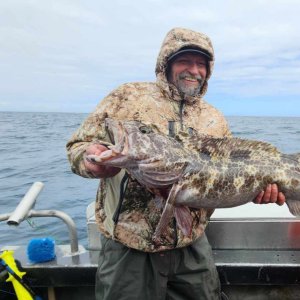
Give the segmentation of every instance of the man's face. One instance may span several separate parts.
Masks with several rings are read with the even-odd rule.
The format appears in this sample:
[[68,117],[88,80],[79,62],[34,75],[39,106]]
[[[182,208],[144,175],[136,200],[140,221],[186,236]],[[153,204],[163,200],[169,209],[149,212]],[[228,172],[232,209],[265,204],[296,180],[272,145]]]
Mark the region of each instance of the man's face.
[[207,73],[207,61],[202,55],[193,53],[187,53],[182,54],[175,58],[173,62],[171,63],[170,68],[168,75],[168,81],[172,83],[176,86],[180,93],[189,96],[196,96],[200,91],[206,77]]

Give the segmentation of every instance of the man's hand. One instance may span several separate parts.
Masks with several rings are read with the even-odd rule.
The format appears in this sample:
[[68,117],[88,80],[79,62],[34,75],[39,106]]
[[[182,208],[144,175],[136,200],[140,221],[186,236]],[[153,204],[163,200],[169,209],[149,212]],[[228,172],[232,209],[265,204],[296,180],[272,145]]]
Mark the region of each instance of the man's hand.
[[275,203],[280,206],[284,204],[286,199],[283,193],[278,191],[278,187],[277,184],[268,184],[267,188],[265,190],[258,194],[258,196],[252,201],[257,204],[262,204]]
[[120,170],[120,168],[118,168],[107,166],[99,165],[88,160],[86,158],[87,155],[99,155],[103,152],[107,150],[108,150],[108,148],[102,145],[98,144],[91,144],[86,150],[85,156],[84,159],[84,163],[86,170],[94,175],[95,177],[100,178],[104,178],[111,177],[117,174]]

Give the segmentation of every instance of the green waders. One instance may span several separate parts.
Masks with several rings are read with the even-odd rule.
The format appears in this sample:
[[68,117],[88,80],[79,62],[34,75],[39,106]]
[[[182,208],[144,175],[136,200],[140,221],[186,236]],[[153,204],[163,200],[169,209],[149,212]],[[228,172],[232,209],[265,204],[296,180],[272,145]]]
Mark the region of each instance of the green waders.
[[151,253],[143,252],[129,248],[119,243],[105,237],[101,235],[102,248],[100,252],[99,264],[96,276],[96,299],[99,300],[205,300],[220,300],[220,285],[212,254],[211,248],[205,235],[200,238],[191,245],[186,247],[162,252]]

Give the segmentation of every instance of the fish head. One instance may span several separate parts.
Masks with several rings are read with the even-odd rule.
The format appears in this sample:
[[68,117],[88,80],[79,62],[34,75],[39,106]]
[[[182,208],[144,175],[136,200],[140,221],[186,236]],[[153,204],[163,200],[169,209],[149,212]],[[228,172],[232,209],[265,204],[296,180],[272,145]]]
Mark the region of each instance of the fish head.
[[133,120],[129,121],[120,121],[107,118],[105,122],[107,132],[111,140],[114,145],[109,147],[115,154],[117,156],[126,156],[128,160],[134,160],[138,162],[165,160],[163,162],[172,162],[178,159],[178,156],[182,156],[184,151],[181,145],[174,139],[159,132],[156,126],[142,123],[142,122]]
[[113,145],[109,146],[109,150],[103,152],[100,156],[99,164],[125,168],[139,180],[144,182],[147,186],[155,187],[168,186],[177,180],[186,164],[186,152],[180,143],[174,139],[161,133],[154,125],[145,124],[139,121],[120,121],[108,118],[105,121],[107,134],[109,135]]
[[154,126],[147,125],[139,121],[132,120],[128,121],[120,121],[108,118],[106,118],[105,121],[106,130],[111,140],[114,145],[109,147],[112,150],[117,154],[125,156],[129,159],[137,160],[138,161],[150,158],[156,156],[158,144],[161,142],[159,137],[155,135],[153,130]]

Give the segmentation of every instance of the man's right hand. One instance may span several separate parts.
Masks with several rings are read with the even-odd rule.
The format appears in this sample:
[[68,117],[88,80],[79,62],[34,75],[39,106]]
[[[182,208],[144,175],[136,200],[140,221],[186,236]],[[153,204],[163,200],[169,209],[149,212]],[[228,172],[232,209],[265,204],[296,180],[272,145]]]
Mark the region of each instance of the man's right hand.
[[89,155],[99,155],[103,152],[107,150],[108,150],[108,148],[100,144],[93,144],[87,147],[84,158],[84,164],[87,171],[91,173],[97,178],[104,178],[111,177],[117,174],[120,170],[120,168],[113,167],[109,166],[99,165],[96,163],[87,160],[86,156]]

